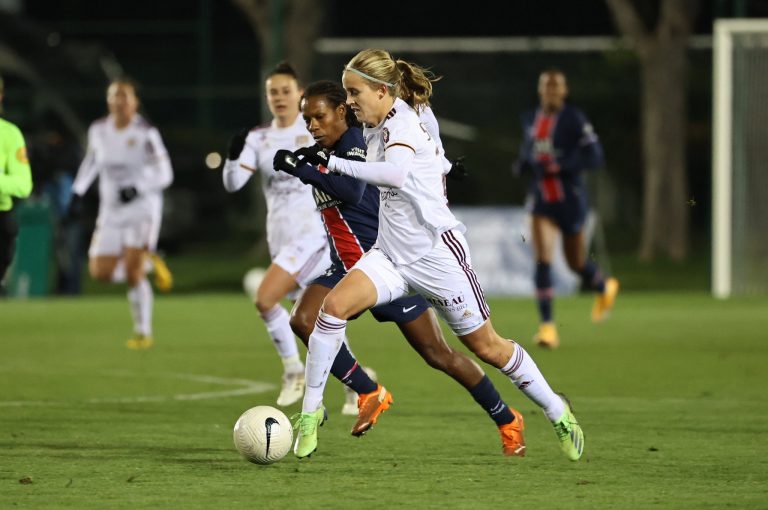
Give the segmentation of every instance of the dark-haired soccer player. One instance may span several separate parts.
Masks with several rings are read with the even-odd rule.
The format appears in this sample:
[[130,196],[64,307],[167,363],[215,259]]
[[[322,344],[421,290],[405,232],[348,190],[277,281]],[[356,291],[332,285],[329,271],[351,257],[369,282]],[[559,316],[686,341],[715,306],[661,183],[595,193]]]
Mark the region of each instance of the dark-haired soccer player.
[[535,280],[541,325],[534,338],[536,343],[546,348],[556,348],[560,342],[553,318],[552,303],[554,295],[550,267],[557,238],[562,235],[565,255],[569,268],[581,276],[583,287],[597,293],[592,312],[592,320],[597,322],[605,318],[614,303],[619,287],[618,279],[612,278],[605,279],[596,264],[586,257],[584,226],[589,209],[587,188],[582,174],[585,170],[597,168],[603,164],[603,150],[591,124],[582,111],[565,103],[568,90],[565,76],[560,70],[550,69],[541,73],[538,85],[540,106],[522,116],[523,138],[520,159],[516,165],[517,171],[527,170],[532,172],[533,178],[530,189],[532,221],[532,239],[536,261]]

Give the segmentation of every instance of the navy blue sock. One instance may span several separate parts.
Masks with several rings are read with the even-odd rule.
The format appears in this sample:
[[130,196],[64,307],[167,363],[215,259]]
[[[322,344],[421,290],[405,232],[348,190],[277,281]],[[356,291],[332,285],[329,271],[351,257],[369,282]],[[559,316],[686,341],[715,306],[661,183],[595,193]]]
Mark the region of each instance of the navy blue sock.
[[514,420],[514,416],[509,408],[501,398],[495,387],[486,374],[477,385],[470,390],[471,395],[475,400],[488,414],[498,426],[504,425],[510,423]]
[[369,393],[375,391],[377,387],[377,383],[372,380],[365,372],[350,352],[344,342],[337,355],[331,368],[331,373],[344,384],[355,392],[359,394]]
[[597,266],[592,260],[588,260],[585,264],[581,271],[582,282],[582,286],[587,289],[599,292],[603,292],[605,287],[604,279],[601,272]]
[[537,300],[541,322],[552,322],[552,299],[554,294],[552,286],[550,264],[543,262],[537,262],[535,273],[535,281],[537,292]]

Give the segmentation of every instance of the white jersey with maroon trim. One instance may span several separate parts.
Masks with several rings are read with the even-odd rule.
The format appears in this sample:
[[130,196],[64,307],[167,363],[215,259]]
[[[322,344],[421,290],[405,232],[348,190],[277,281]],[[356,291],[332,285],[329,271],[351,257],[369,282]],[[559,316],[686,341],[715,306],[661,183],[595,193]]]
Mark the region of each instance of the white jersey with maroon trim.
[[376,245],[396,264],[406,264],[414,261],[425,255],[435,246],[443,232],[456,228],[461,231],[465,229],[448,208],[443,183],[444,166],[441,150],[414,110],[402,100],[397,97],[390,112],[381,124],[373,128],[364,128],[364,134],[367,146],[367,162],[386,161],[386,149],[395,146],[404,146],[414,151],[415,155],[404,184],[400,189],[380,187],[379,233]]
[[439,132],[439,126],[435,115],[431,107],[427,106],[419,112],[419,119],[425,127],[430,135],[436,143],[441,157],[441,161],[443,165],[443,173],[446,174],[451,170],[451,162],[446,158],[444,149]]
[[[141,115],[137,114],[125,128],[118,129],[111,115],[96,121],[89,128],[87,153],[79,169],[72,188],[77,195],[84,195],[95,179],[99,178],[100,203],[97,224],[119,226],[147,220],[159,221],[162,210],[162,191],[170,185],[173,179],[173,173],[168,154],[157,129],[146,121]],[[120,201],[120,189],[134,187],[139,192],[135,199],[125,204]]]
[[320,239],[322,243],[326,243],[326,234],[312,194],[312,187],[304,184],[297,178],[285,172],[274,170],[273,160],[277,151],[281,149],[292,151],[314,144],[313,140],[300,114],[291,126],[284,128],[278,128],[274,119],[270,125],[253,129],[247,135],[244,148],[237,161],[227,161],[224,170],[225,187],[230,191],[234,191],[244,185],[253,173],[259,173],[267,207],[267,236],[270,249],[274,257],[286,243],[297,238]]

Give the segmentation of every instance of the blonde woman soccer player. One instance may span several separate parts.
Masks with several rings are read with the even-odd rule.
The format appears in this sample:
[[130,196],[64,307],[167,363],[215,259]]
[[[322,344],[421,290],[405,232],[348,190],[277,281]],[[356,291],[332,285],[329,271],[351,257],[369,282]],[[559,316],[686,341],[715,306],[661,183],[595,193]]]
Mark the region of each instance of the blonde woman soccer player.
[[[347,176],[324,172],[324,168],[297,161],[296,155],[286,150],[279,150],[275,157],[274,168],[287,172],[314,187],[314,196],[323,219],[332,251],[333,264],[325,273],[310,284],[297,302],[292,312],[291,325],[298,336],[307,344],[324,298],[346,273],[376,241],[378,227],[379,188]],[[420,354],[427,364],[447,374],[464,386],[495,423],[501,436],[503,454],[510,456],[524,456],[523,418],[517,411],[507,406],[489,378],[474,361],[451,347],[444,339],[434,311],[423,297],[417,295],[402,298],[369,310],[378,322],[394,322],[412,347]],[[346,93],[340,84],[328,81],[311,83],[305,91],[302,103],[302,114],[317,145],[297,152],[321,151],[357,161],[365,161],[366,149],[361,127],[345,102]],[[391,405],[393,398],[387,389],[369,379],[345,344],[342,344],[331,367],[331,374],[358,394],[358,418],[351,435],[360,436],[376,423],[379,415]]]
[[290,65],[283,61],[266,78],[266,100],[273,117],[271,124],[238,133],[231,140],[223,173],[224,188],[231,193],[241,189],[255,173],[259,173],[267,207],[267,240],[272,261],[256,293],[255,305],[264,323],[284,366],[283,384],[276,403],[280,406],[289,406],[301,398],[304,388],[304,366],[300,358],[297,343],[290,325],[290,315],[280,302],[284,298],[296,299],[298,291],[322,273],[330,264],[329,250],[323,225],[312,195],[312,189],[290,175],[275,170],[272,165],[275,152],[280,149],[295,150],[312,144],[312,139],[299,112],[299,103],[302,91],[296,73]]
[[162,191],[172,183],[173,173],[168,154],[157,129],[138,113],[139,101],[134,82],[124,77],[113,81],[107,88],[107,100],[109,115],[92,123],[88,132],[88,150],[73,184],[73,202],[70,206],[70,212],[96,178],[99,177],[99,211],[89,251],[89,271],[92,277],[103,282],[128,282],[128,297],[134,324],[134,334],[127,342],[127,347],[134,349],[147,349],[153,344],[152,331],[153,291],[146,277],[148,258],[154,258],[157,281],[164,288],[170,288],[170,273],[160,259],[153,256],[159,234],[163,202]]
[[[420,120],[419,112],[427,106],[432,90],[431,75],[419,67],[401,60],[395,61],[387,51],[370,49],[358,53],[345,67],[342,78],[349,106],[365,127],[364,136],[367,143],[367,162],[359,162],[331,156],[325,164],[329,171],[351,176],[378,186],[381,192],[378,238],[374,247],[362,257],[326,297],[309,341],[306,376],[307,383],[300,416],[297,421],[298,434],[293,453],[300,458],[309,456],[317,448],[317,429],[324,419],[323,392],[330,368],[343,340],[348,319],[368,308],[390,302],[413,291],[425,297],[462,342],[482,360],[500,369],[528,398],[541,407],[553,425],[563,451],[570,460],[578,460],[583,453],[584,436],[567,402],[552,390],[534,362],[520,345],[499,335],[491,325],[489,309],[472,267],[469,249],[462,233],[464,227],[449,211],[443,189],[444,165],[435,141]],[[323,162],[309,157],[311,163]]]

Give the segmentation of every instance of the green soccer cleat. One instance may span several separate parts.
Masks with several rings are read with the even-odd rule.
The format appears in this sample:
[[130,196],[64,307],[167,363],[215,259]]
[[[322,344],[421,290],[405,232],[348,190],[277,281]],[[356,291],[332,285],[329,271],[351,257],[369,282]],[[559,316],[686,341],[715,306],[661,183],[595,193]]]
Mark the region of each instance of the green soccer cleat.
[[564,403],[566,408],[563,414],[553,425],[556,434],[560,442],[560,447],[562,451],[569,460],[574,461],[579,460],[582,455],[585,441],[583,432],[572,411],[570,402],[562,393],[560,396]]
[[326,409],[322,404],[316,411],[311,413],[302,412],[292,416],[294,430],[297,430],[297,438],[294,447],[294,454],[299,458],[309,457],[317,448],[317,430],[318,426],[322,426],[327,417]]

